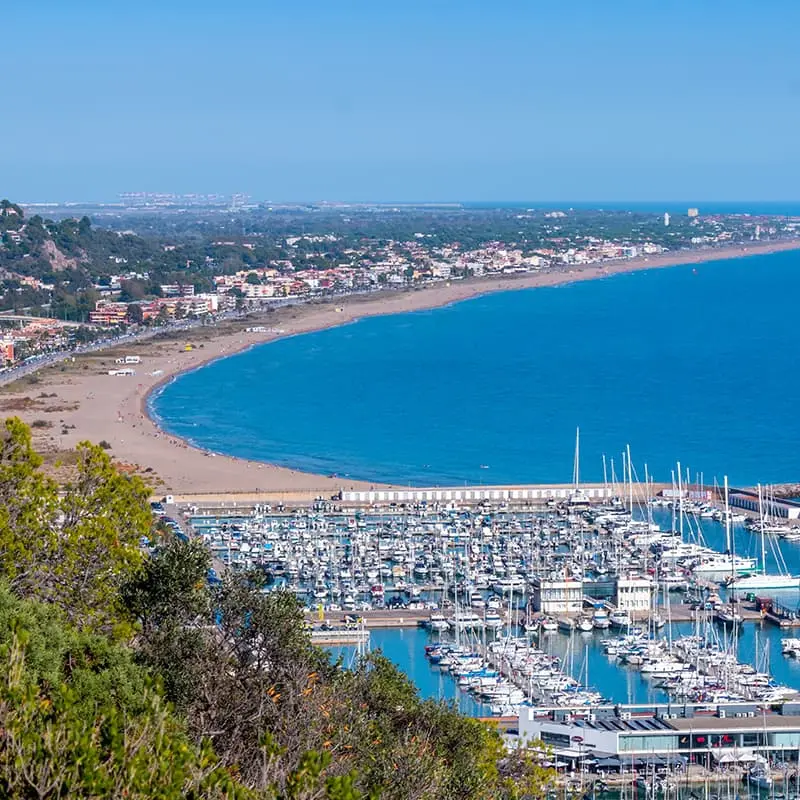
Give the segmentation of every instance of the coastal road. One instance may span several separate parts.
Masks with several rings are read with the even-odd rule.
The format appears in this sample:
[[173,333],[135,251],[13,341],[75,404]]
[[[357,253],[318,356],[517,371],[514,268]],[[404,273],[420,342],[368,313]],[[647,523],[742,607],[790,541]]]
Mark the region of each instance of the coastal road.
[[255,308],[225,312],[214,316],[212,324],[202,318],[194,320],[184,320],[155,328],[148,328],[99,340],[70,349],[32,356],[19,365],[0,371],[0,386],[4,386],[47,367],[72,359],[78,356],[101,352],[121,345],[137,343],[165,335],[212,327],[218,323],[234,320],[244,320],[253,315],[261,315],[273,310],[299,305],[315,301],[334,301],[339,298],[356,297],[377,293],[372,290],[361,290],[350,292],[341,292],[307,298],[293,297],[268,301]]

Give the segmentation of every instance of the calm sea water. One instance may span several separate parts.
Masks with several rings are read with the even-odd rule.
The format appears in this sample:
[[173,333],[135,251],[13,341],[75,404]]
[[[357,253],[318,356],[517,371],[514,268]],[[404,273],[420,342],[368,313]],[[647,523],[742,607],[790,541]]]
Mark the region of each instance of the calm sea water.
[[673,200],[668,201],[523,201],[485,203],[469,202],[464,203],[465,207],[478,208],[564,209],[628,211],[659,214],[666,211],[672,214],[685,214],[689,207],[697,207],[703,215],[726,214],[772,215],[783,216],[800,216],[800,201],[719,201]]
[[571,480],[575,427],[581,426],[582,479],[602,480],[602,454],[621,474],[621,451],[630,443],[637,470],[642,474],[645,462],[656,480],[668,480],[677,460],[708,482],[727,473],[732,484],[800,480],[800,373],[798,369],[800,253],[794,252],[643,272],[558,287],[500,293],[433,310],[378,318],[260,346],[178,378],[150,401],[164,428],[210,450],[311,471],[409,484],[534,482]]
[[[614,703],[663,703],[668,701],[667,694],[656,686],[657,681],[646,677],[635,668],[623,665],[603,652],[602,646],[605,639],[615,633],[596,631],[590,634],[574,633],[570,636],[560,632],[545,634],[533,641],[542,649],[560,658],[565,672],[601,691]],[[424,646],[439,636],[421,629],[388,629],[371,631],[371,648],[380,650],[411,678],[422,697],[453,702],[461,712],[475,716],[489,715],[490,709],[459,689],[455,681],[449,673],[430,666],[424,655]],[[781,639],[785,637],[800,637],[800,629],[781,630],[767,623],[746,622],[743,626],[736,645],[739,660],[771,673],[780,684],[800,689],[800,661],[782,656]],[[708,519],[685,521],[684,533],[686,540],[701,542],[719,551],[726,549],[725,527]],[[767,566],[772,573],[778,570],[778,556],[793,574],[800,574],[800,543],[779,542],[771,536],[766,546]],[[708,632],[691,622],[671,624],[671,632],[665,627],[660,633],[661,638],[670,635],[674,638],[697,633],[717,638],[721,645],[730,645],[730,634],[712,622]],[[760,557],[760,537],[737,524],[732,531],[736,553]],[[788,590],[771,593],[778,602],[791,609],[800,609],[800,591]],[[671,513],[656,509],[652,517],[664,530],[672,528]],[[331,648],[335,656],[341,656],[346,668],[355,656],[355,647]],[[672,603],[680,602],[680,596],[670,595]]]
[[[564,672],[572,675],[581,682],[601,691],[610,701],[618,703],[664,703],[669,701],[668,695],[656,686],[657,680],[648,678],[635,668],[623,665],[602,651],[603,642],[615,634],[596,631],[588,634],[576,633],[569,635],[559,632],[544,634],[533,642],[541,649],[560,658]],[[415,629],[379,629],[371,631],[371,649],[379,649],[412,680],[421,697],[452,702],[461,712],[474,716],[490,715],[491,709],[459,689],[455,680],[448,672],[431,666],[424,656],[424,645],[436,640],[436,636],[416,627]],[[778,683],[800,689],[800,661],[782,656],[780,638],[793,635],[766,624],[746,623],[738,637],[737,652],[739,661],[771,673]],[[683,635],[704,634],[704,629],[698,630],[692,622],[672,625],[671,637],[676,638]],[[341,657],[343,666],[349,667],[356,656],[354,647],[330,648],[334,658]],[[708,634],[711,641],[715,635],[722,645],[730,646],[730,634],[713,624]],[[667,637],[666,627],[660,635]]]

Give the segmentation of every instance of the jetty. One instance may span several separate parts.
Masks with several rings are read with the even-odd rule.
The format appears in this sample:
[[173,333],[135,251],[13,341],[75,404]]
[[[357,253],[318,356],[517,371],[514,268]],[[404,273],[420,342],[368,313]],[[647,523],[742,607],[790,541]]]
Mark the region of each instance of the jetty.
[[[631,489],[612,482],[564,483],[506,484],[486,484],[451,486],[433,485],[420,487],[381,485],[359,490],[342,487],[333,493],[326,487],[299,490],[291,488],[252,492],[187,493],[153,496],[152,501],[162,501],[184,507],[191,506],[208,509],[235,509],[245,512],[263,506],[294,508],[307,506],[316,502],[330,502],[349,507],[366,507],[377,505],[459,502],[465,504],[486,503],[507,503],[513,505],[528,505],[567,500],[578,491],[592,504],[600,504],[618,496],[623,500],[630,494],[637,498],[659,495],[669,496],[675,488],[673,483],[634,481]],[[800,517],[800,502],[790,498],[800,497],[800,483],[783,483],[770,486],[776,515],[791,519]],[[744,513],[757,513],[756,486],[730,489],[730,504]],[[718,504],[724,500],[721,487],[704,486],[701,494],[710,501]],[[696,487],[685,487],[687,497],[696,492]]]
[[[365,508],[377,505],[436,503],[461,503],[465,504],[492,503],[527,506],[567,500],[577,493],[575,483],[543,483],[537,484],[483,485],[406,487],[377,485],[373,488],[358,490],[343,488],[332,494],[328,488],[301,490],[291,489],[260,492],[241,492],[178,494],[155,498],[179,506],[194,506],[208,510],[221,509],[236,509],[246,513],[258,506],[284,507],[290,508],[328,501],[344,507]],[[607,502],[619,494],[619,487],[608,483],[581,483],[577,490],[586,502],[593,504]],[[638,498],[670,488],[671,484],[634,482],[633,490]]]

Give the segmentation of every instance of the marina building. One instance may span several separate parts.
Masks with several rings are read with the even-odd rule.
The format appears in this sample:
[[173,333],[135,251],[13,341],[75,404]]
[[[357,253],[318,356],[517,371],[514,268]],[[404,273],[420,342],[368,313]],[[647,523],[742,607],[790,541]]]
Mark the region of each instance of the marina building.
[[633,613],[641,613],[650,611],[653,585],[650,578],[638,576],[636,577],[620,577],[617,581],[615,597],[615,605],[619,611],[627,611]]
[[572,578],[563,577],[555,579],[536,578],[532,581],[533,589],[532,597],[534,610],[546,614],[578,614],[583,608],[583,582]]
[[[435,487],[399,489],[345,490],[340,494],[342,503],[359,504],[442,502],[473,502],[490,501],[530,503],[567,500],[574,496],[575,490],[573,483],[534,486],[495,486]],[[600,484],[583,484],[580,490],[582,495],[589,502],[599,503],[612,500],[616,493],[613,487]]]
[[741,490],[730,493],[729,502],[731,506],[744,509],[758,514],[760,507],[765,515],[791,520],[800,519],[800,503],[790,500],[762,497],[760,501],[757,493]]
[[717,764],[746,763],[754,761],[757,755],[782,761],[797,761],[800,744],[800,706],[793,702],[769,708],[748,704],[725,704],[714,706],[604,706],[593,709],[538,709],[531,707],[522,710],[519,719],[519,737],[528,741],[539,739],[552,748],[556,758],[595,760],[610,769],[637,760],[667,759],[679,755],[687,762],[711,767]]

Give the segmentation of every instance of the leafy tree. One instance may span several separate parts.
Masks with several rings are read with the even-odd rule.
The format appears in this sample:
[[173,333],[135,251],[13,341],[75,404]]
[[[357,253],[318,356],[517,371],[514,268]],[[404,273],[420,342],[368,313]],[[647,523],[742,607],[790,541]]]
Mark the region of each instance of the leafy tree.
[[196,671],[201,668],[204,643],[203,631],[198,624],[209,619],[211,600],[206,582],[211,559],[206,548],[198,541],[185,542],[169,538],[158,550],[156,556],[147,560],[140,572],[122,588],[123,603],[138,623],[140,630],[140,656],[162,676],[167,696],[181,708],[186,708],[193,700],[196,689]]
[[413,685],[381,654],[372,654],[348,672],[331,665],[323,652],[311,645],[297,600],[288,592],[263,592],[258,575],[229,575],[214,589],[203,581],[209,558],[198,544],[174,541],[159,548],[138,578],[125,589],[126,604],[140,623],[139,656],[161,674],[167,696],[186,718],[189,730],[196,740],[209,736],[223,765],[236,765],[244,785],[282,797],[379,797],[383,800],[423,800],[445,797],[455,800],[512,800],[542,797],[553,773],[535,771],[536,763],[508,757],[499,734],[478,721],[461,716],[452,707],[420,699]]
[[127,308],[126,315],[127,320],[130,324],[141,325],[144,321],[144,314],[141,306],[137,304],[129,304]]
[[73,328],[70,335],[75,344],[85,344],[94,340],[96,334],[90,327],[81,326],[77,328]]
[[23,219],[24,215],[22,208],[18,205],[11,202],[5,198],[0,202],[0,211],[4,212],[4,215],[8,213],[9,211]]
[[57,486],[39,470],[43,460],[33,449],[30,430],[18,417],[5,420],[0,443],[0,568],[4,577],[14,586],[34,586],[39,566],[47,557],[48,552],[55,546],[53,535],[58,509]]
[[92,230],[92,226],[91,221],[88,216],[83,216],[78,224],[78,234],[81,239],[86,239],[91,236]]
[[60,506],[62,518],[57,537],[60,564],[55,573],[59,580],[55,587],[55,601],[64,605],[70,618],[82,625],[112,626],[118,618],[119,590],[129,577],[139,569],[143,559],[140,541],[149,534],[152,526],[152,514],[148,503],[149,491],[139,477],[124,475],[115,468],[108,454],[98,446],[83,441],[77,448],[77,474],[75,480],[65,485]]
[[243,798],[252,796],[220,767],[207,742],[195,747],[144,671],[132,662],[130,651],[78,632],[62,623],[55,612],[33,602],[19,602],[0,591],[0,634],[4,641],[0,656],[0,793],[5,798],[114,797],[141,798]]
[[144,282],[134,279],[122,281],[121,284],[120,301],[125,302],[131,302],[144,299],[146,295],[146,288]]
[[17,418],[6,419],[0,446],[0,570],[19,595],[38,597],[59,606],[69,618],[82,627],[109,629],[119,624],[119,589],[140,566],[143,558],[139,541],[150,532],[152,517],[147,501],[148,492],[140,478],[120,474],[103,449],[85,442],[78,445],[75,479],[64,486],[60,495],[57,485],[40,471],[42,459],[33,451],[30,430]]

